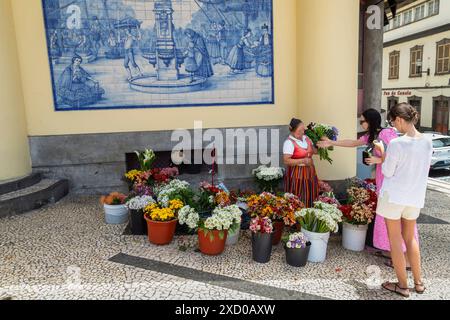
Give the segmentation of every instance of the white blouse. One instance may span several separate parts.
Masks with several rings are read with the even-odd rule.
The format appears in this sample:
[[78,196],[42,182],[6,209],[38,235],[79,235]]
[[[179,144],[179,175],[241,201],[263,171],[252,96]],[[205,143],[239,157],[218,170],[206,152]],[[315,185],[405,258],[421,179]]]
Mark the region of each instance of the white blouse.
[[389,145],[386,152],[386,158],[382,166],[382,170],[384,177],[384,181],[380,193],[381,196],[386,191],[389,195],[390,202],[400,205],[420,208],[424,207],[428,178],[430,168],[433,149],[431,140],[425,137],[419,138],[413,138],[405,136],[392,140]]
[[295,137],[291,136],[284,142],[283,149],[283,154],[286,155],[293,155],[294,153],[295,148],[293,142],[294,140],[298,146],[303,149],[308,149],[308,144],[306,135],[304,135],[302,140],[296,139]]

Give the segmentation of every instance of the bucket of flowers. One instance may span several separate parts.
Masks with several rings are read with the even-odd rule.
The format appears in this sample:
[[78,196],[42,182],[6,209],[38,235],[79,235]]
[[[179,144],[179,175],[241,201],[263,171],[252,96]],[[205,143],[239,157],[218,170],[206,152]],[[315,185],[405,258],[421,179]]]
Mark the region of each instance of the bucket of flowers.
[[365,189],[364,187],[351,187],[348,191],[348,204],[340,206],[339,208],[342,212],[344,216],[342,239],[342,244],[344,248],[353,251],[363,251],[365,247],[366,238],[369,224],[374,220],[377,203],[377,193],[369,189]]
[[311,243],[307,238],[302,232],[297,232],[288,235],[283,238],[283,241],[286,254],[286,261],[290,266],[297,267],[303,267],[306,265],[311,245]]
[[152,193],[154,187],[158,185],[165,184],[169,182],[179,175],[178,168],[174,167],[169,167],[167,168],[156,168],[145,171],[137,170],[131,170],[125,174],[125,179],[129,187],[129,189],[136,193],[141,194],[146,194],[148,195]]
[[184,205],[182,201],[178,199],[168,200],[167,206],[162,206],[157,203],[153,203],[144,208],[144,217],[147,222],[148,234],[148,238],[151,243],[158,245],[166,245],[172,242],[175,233],[177,222],[177,216],[179,211]]
[[105,214],[105,220],[107,224],[123,224],[127,222],[128,218],[128,210],[125,204],[127,196],[118,192],[113,192],[108,195],[100,197],[100,203],[103,205]]
[[143,196],[138,195],[134,196],[135,195],[130,195],[125,205],[129,209],[130,225],[131,233],[134,235],[142,235],[147,234],[147,225],[146,221],[144,217],[144,209],[150,205],[156,203],[152,196],[146,195],[141,195]]
[[280,243],[283,231],[285,226],[292,226],[296,224],[295,212],[304,206],[303,205],[300,200],[291,194],[286,194],[283,196],[277,196],[271,193],[264,192],[259,195],[251,196],[248,200],[248,212],[253,217],[259,216],[262,217],[267,217],[271,220],[274,230],[273,238],[272,236],[273,245],[277,245]]
[[255,216],[250,223],[250,230],[252,234],[252,257],[255,262],[262,263],[268,263],[271,257],[272,249],[273,227],[271,219],[268,217]]
[[[310,123],[307,127],[305,134],[309,137],[316,148],[319,141],[323,139],[329,139],[335,141],[337,140],[339,133],[337,128],[326,124]],[[329,152],[334,150],[333,146],[326,148],[318,148],[318,152],[321,160],[327,160],[331,165],[333,161],[330,157]]]
[[269,167],[262,165],[252,171],[252,174],[255,178],[261,192],[266,192],[275,193],[278,189],[279,185],[283,178],[284,174],[284,168],[278,167]]
[[326,257],[328,242],[330,236],[330,232],[338,232],[339,228],[338,223],[342,221],[342,212],[334,205],[316,201],[313,208],[305,208],[296,212],[296,217],[301,225],[302,231],[311,243],[310,253],[309,251],[308,261],[313,262],[321,262],[325,261]]
[[[196,205],[196,209],[199,210],[199,214],[204,217],[210,216],[212,212],[217,206],[216,199],[216,197],[220,192],[222,197],[225,196],[225,192],[218,187],[207,182],[201,182],[198,193],[195,196]],[[225,201],[229,201],[229,199],[222,199]],[[217,201],[222,201],[218,197]]]
[[[240,218],[236,222],[228,231],[227,239],[226,241],[226,245],[234,245],[238,243],[241,228],[242,216],[242,210],[236,205],[234,205],[236,200],[234,194],[221,190],[215,196],[215,202],[218,208],[224,208],[224,210],[230,210],[230,208],[236,209],[237,207],[239,210]],[[237,210],[236,212],[229,214],[238,214]]]
[[193,207],[187,205],[182,208],[179,213],[179,223],[182,225],[186,225],[193,230],[197,230],[200,251],[204,254],[209,255],[220,255],[224,250],[228,232],[240,224],[241,216],[241,210],[235,205],[228,206],[223,208],[219,207],[215,208],[210,217],[201,217],[197,210]]

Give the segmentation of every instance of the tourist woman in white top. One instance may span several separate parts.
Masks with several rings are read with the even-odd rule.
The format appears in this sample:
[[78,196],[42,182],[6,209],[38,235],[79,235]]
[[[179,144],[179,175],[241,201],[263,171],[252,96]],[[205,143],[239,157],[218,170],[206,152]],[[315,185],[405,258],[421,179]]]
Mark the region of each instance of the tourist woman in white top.
[[419,246],[414,234],[417,219],[424,205],[432,153],[432,142],[416,130],[415,125],[419,118],[419,114],[413,107],[406,103],[402,103],[390,109],[389,116],[391,125],[405,135],[391,141],[386,151],[382,143],[376,142],[376,146],[381,152],[384,160],[382,170],[384,177],[384,182],[381,190],[377,208],[377,214],[385,218],[391,247],[391,254],[395,271],[398,279],[398,283],[385,282],[383,288],[408,298],[410,294],[408,286],[405,257],[402,250],[402,239],[406,245],[407,253],[414,277],[415,291],[420,294],[425,291],[421,276],[421,262]]

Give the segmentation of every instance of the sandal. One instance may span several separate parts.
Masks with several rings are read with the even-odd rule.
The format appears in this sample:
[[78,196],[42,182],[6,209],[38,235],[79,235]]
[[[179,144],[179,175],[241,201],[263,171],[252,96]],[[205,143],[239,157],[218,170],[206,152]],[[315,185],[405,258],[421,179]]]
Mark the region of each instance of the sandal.
[[[391,259],[388,260],[390,261],[385,262],[384,265],[385,265],[393,269],[394,269],[393,263]],[[408,271],[411,271],[411,267],[406,267],[407,272]]]
[[[415,285],[415,292],[418,294],[424,294],[424,293],[426,289],[426,288],[422,282],[417,283],[413,284]],[[424,289],[420,290],[417,290],[417,287],[421,287]]]
[[[399,295],[405,298],[409,298],[410,297],[409,288],[401,288],[398,283],[386,282],[382,284],[382,287],[386,290]],[[392,285],[394,286],[393,289],[388,286]]]
[[392,259],[390,257],[383,254],[383,251],[377,251],[371,254],[374,255],[376,257],[387,259],[391,260],[389,259]]

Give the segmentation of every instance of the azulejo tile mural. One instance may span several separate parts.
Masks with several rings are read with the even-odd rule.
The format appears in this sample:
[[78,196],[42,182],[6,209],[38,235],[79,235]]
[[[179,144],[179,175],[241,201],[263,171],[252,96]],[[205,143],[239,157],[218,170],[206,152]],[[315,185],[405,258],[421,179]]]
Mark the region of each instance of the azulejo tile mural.
[[42,0],[43,5],[55,108],[56,111],[122,108],[144,108],[190,106],[274,104],[273,51],[273,21],[272,0]]

